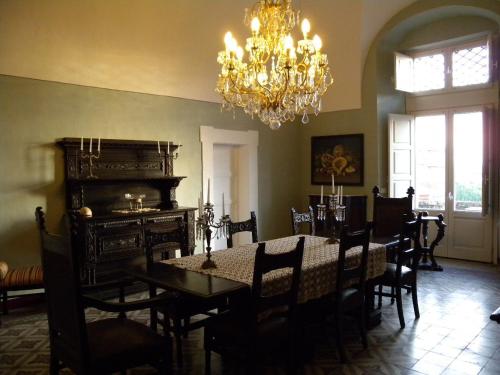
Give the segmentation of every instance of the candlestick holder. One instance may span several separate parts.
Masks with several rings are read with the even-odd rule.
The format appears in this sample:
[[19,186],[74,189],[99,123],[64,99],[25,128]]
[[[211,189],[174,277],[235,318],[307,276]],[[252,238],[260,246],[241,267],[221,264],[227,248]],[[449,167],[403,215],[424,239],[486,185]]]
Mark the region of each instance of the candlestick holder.
[[87,160],[86,166],[87,164],[88,173],[86,177],[92,179],[97,179],[98,177],[93,174],[93,162],[94,160],[98,160],[100,157],[100,150],[99,150],[95,153],[89,150],[89,151],[80,150],[79,154],[80,158],[82,161],[81,165],[82,171],[83,173],[83,164],[84,166],[83,160]]
[[203,212],[200,212],[196,222],[197,239],[200,239],[207,242],[206,253],[207,258],[200,267],[203,269],[217,268],[215,263],[211,258],[211,242],[213,233],[212,228],[215,229],[215,238],[227,238],[230,219],[229,215],[222,215],[220,219],[216,222],[214,212],[214,205],[207,201],[203,207]]
[[179,154],[178,150],[183,146],[179,144],[175,153],[170,153],[168,148],[166,153],[167,161],[167,170],[168,170],[170,175],[173,175],[173,161],[178,159],[179,155]]
[[337,195],[330,195],[328,199],[328,209],[326,204],[318,204],[318,215],[317,217],[319,221],[326,222],[327,218],[327,211],[331,212],[332,226],[331,224],[332,234],[329,239],[329,243],[338,243],[340,236],[340,231],[341,231],[345,221],[345,211],[346,207],[340,203],[339,196]]
[[324,204],[318,204],[317,207],[317,219],[320,221],[324,221],[326,220],[326,216],[327,206]]

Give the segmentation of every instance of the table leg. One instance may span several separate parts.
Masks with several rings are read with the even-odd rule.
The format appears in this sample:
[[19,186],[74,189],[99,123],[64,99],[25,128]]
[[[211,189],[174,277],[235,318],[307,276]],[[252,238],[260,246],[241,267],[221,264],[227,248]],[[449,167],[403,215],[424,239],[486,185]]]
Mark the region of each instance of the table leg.
[[[444,218],[442,214],[440,214],[435,218],[431,219],[431,221],[435,222],[438,228],[436,237],[429,247],[427,246],[428,232],[428,223],[429,219],[426,220],[426,215],[423,216],[423,225],[422,229],[423,239],[423,245],[422,249],[423,257],[421,262],[419,265],[419,269],[437,271],[443,271],[443,268],[439,265],[437,263],[434,256],[434,251],[436,247],[442,239],[444,237],[446,225],[444,222]],[[430,261],[430,265],[427,256],[428,254]]]

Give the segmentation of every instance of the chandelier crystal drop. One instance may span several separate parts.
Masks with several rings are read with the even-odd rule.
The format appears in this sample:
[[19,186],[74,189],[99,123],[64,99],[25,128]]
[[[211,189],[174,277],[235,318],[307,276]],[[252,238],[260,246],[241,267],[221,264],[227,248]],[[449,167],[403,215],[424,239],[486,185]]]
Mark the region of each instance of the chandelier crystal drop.
[[321,98],[333,81],[326,54],[321,53],[322,42],[318,34],[309,39],[311,25],[307,19],[302,20],[301,27],[303,38],[295,45],[291,32],[299,22],[299,11],[295,11],[291,4],[292,0],[259,0],[250,11],[246,8],[244,23],[251,28],[251,36],[247,38],[245,48],[240,47],[231,32],[227,32],[224,38],[225,50],[218,53],[217,61],[222,66],[217,83],[216,90],[222,97],[222,109],[233,110],[237,107],[242,107],[246,113],[252,116],[256,115],[272,129],[278,129],[285,121],[293,121],[296,115],[301,115],[303,124],[309,123],[308,110],[317,115],[321,109]]

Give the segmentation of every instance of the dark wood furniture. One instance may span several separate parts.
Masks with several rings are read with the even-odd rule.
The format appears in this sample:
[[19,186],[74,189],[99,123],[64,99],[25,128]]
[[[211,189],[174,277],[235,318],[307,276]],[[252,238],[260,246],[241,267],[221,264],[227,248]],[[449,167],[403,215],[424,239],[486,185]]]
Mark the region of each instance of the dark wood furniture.
[[[118,140],[101,139],[101,150],[97,159],[93,159],[91,165],[86,157],[88,142],[84,145],[85,152],[80,150],[80,139],[65,138],[57,143],[64,151],[66,195],[66,206],[73,219],[76,229],[72,240],[79,253],[82,275],[86,284],[95,284],[103,281],[116,279],[123,269],[132,264],[145,263],[145,254],[144,231],[156,228],[167,228],[177,221],[182,219],[186,226],[183,240],[182,255],[192,254],[195,246],[194,231],[194,208],[179,207],[176,198],[176,189],[184,177],[174,176],[173,155],[180,146],[165,142]],[[145,194],[142,212],[133,212],[130,208],[130,202],[123,197],[127,194]],[[89,207],[92,212],[92,217],[85,217],[79,214],[81,207]],[[162,254],[167,249],[154,249]],[[97,146],[94,140],[94,151]]]
[[239,222],[234,222],[230,221],[228,225],[228,230],[227,247],[229,248],[233,247],[233,235],[239,232],[252,232],[252,243],[258,242],[257,223],[255,212],[251,210],[250,215],[250,219],[245,221]]
[[[301,236],[295,249],[286,253],[272,254],[265,254],[265,243],[260,243],[256,252],[252,288],[252,301],[248,309],[243,308],[222,313],[210,319],[205,328],[204,342],[206,357],[206,373],[210,373],[211,353],[213,351],[223,354],[228,354],[245,360],[248,368],[255,368],[259,354],[273,352],[284,348],[288,348],[289,369],[293,369],[295,355],[294,350],[296,327],[296,308],[305,238]],[[292,267],[291,282],[288,290],[271,295],[263,292],[263,277],[271,271]]]
[[372,191],[373,195],[373,236],[378,237],[384,237],[393,236],[399,234],[405,214],[409,217],[412,215],[412,206],[413,196],[415,193],[413,187],[409,187],[407,191],[407,197],[397,198],[390,198],[381,196],[379,186],[375,186]]
[[[60,369],[67,367],[77,374],[86,374],[91,375],[112,373],[145,364],[150,364],[158,368],[161,374],[169,373],[171,347],[169,337],[159,335],[144,325],[124,317],[125,312],[144,309],[163,305],[166,301],[160,298],[124,303],[109,303],[87,295],[83,295],[80,283],[80,268],[78,264],[78,256],[74,253],[69,236],[58,236],[42,231],[42,261],[48,308],[49,335],[51,352],[50,361],[50,375],[58,374]],[[87,306],[110,312],[121,313],[120,317],[104,319],[86,323],[84,310]]]
[[[423,212],[421,217],[422,223],[422,241],[423,241],[421,249],[422,255],[421,260],[419,266],[420,269],[438,271],[443,271],[443,268],[436,261],[434,255],[434,251],[436,247],[445,235],[445,229],[447,225],[444,221],[444,218],[442,214],[435,216],[429,216],[427,212]],[[429,246],[428,242],[428,234],[429,230],[428,226],[432,221],[437,227],[437,233],[436,237]]]
[[[381,307],[382,299],[383,296],[389,297],[396,300],[398,313],[401,329],[405,328],[405,323],[403,311],[401,289],[409,287],[412,294],[412,298],[415,316],[416,320],[420,317],[418,304],[417,289],[417,273],[421,252],[420,236],[421,234],[421,220],[422,214],[418,214],[420,215],[414,220],[403,223],[398,242],[398,246],[394,248],[395,252],[393,255],[393,263],[388,263],[386,271],[379,281],[379,287],[375,294],[378,295],[378,306]],[[383,292],[384,286],[390,287],[390,292]]]
[[[367,221],[367,196],[363,195],[347,195],[343,197],[346,208],[346,220],[345,224],[353,231],[364,229]],[[331,211],[327,209],[325,222],[321,225],[316,225],[316,235],[327,237],[331,237],[335,223]],[[320,195],[309,195],[309,205],[313,207],[315,217],[317,218],[317,206],[320,202]],[[328,196],[324,196],[324,201],[328,208]]]
[[163,263],[156,263],[147,269],[145,266],[138,266],[134,268],[130,268],[125,272],[131,276],[146,283],[163,289],[176,291],[183,295],[191,297],[200,301],[209,302],[217,300],[221,298],[228,299],[238,299],[247,297],[250,289],[248,285],[243,283],[223,278],[184,269]]
[[302,213],[298,213],[292,206],[291,210],[291,214],[292,230],[294,236],[300,233],[300,226],[305,223],[309,223],[309,234],[314,236],[316,234],[315,215],[312,207],[310,205],[308,208],[308,212]]
[[[163,324],[165,332],[173,331],[176,343],[177,361],[181,366],[183,362],[182,347],[182,336],[186,336],[188,331],[202,327],[204,320],[198,320],[195,324],[191,324],[190,319],[193,315],[206,314],[210,310],[223,305],[223,300],[208,303],[198,300],[193,300],[185,296],[175,295],[175,290],[169,289],[159,295],[175,296],[170,303],[161,309],[151,309],[151,326],[156,331],[158,322]],[[159,247],[169,249],[173,251],[184,246],[183,240],[184,236],[185,224],[182,220],[178,220],[168,228],[164,227],[160,228],[148,229],[145,234],[147,265],[147,269],[152,269],[154,265],[159,259],[154,259],[156,254],[155,249]],[[156,286],[150,285],[150,296],[153,297],[157,295]],[[167,250],[164,254],[170,255],[170,257],[176,257]],[[158,313],[163,314],[163,319],[159,319]],[[169,324],[172,319],[173,325]]]
[[[365,295],[366,287],[368,256],[370,233],[369,225],[366,229],[355,232],[348,232],[345,227],[340,236],[339,255],[337,273],[336,289],[334,303],[334,312],[336,340],[341,362],[345,363],[347,359],[343,343],[343,322],[344,316],[348,313],[355,313],[358,317],[358,321],[363,347],[367,349],[366,322],[366,297]],[[350,264],[346,264],[346,254],[358,246],[362,247],[361,255],[358,263],[354,265]]]

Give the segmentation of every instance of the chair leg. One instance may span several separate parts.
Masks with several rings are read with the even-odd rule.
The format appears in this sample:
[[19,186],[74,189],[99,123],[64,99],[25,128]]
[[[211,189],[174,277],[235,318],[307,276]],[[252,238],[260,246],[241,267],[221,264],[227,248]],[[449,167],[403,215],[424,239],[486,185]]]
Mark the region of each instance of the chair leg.
[[150,311],[150,325],[151,329],[157,332],[158,318],[158,314],[157,309],[153,308],[151,308]]
[[394,296],[395,292],[395,288],[393,287],[391,287],[391,296],[392,294],[391,301],[391,305],[393,305],[395,300],[393,296]]
[[413,285],[412,283],[411,291],[412,295],[413,305],[415,316],[416,319],[419,319],[420,317],[418,302],[417,290],[417,286],[416,281]]
[[209,349],[205,349],[205,373],[206,375],[210,375],[211,373],[211,350]]
[[190,324],[190,317],[188,317],[184,319],[184,326],[183,333],[183,337],[186,338],[188,337],[188,328]]
[[403,312],[402,299],[401,290],[401,286],[397,286],[396,289],[396,297],[397,309],[400,323],[401,329],[404,329],[405,328],[405,324]]
[[49,369],[50,375],[58,375],[59,373],[60,366],[59,365],[59,360],[53,355],[51,355],[50,358],[50,371]]
[[3,301],[2,305],[3,307],[3,314],[6,315],[8,314],[8,306],[7,302],[8,296],[7,291],[3,291],[2,295]]
[[182,366],[183,362],[182,343],[182,338],[181,340],[182,332],[182,326],[181,319],[176,317],[175,319],[174,317],[174,332],[176,344],[177,362],[179,366]]
[[359,326],[362,342],[363,348],[366,349],[368,345],[367,341],[366,324],[366,303],[363,303],[361,307],[361,308],[359,316]]
[[382,299],[383,285],[381,284],[379,284],[378,289],[378,294],[379,292],[378,299],[378,308],[380,309],[382,306]]
[[345,349],[343,345],[343,340],[342,319],[342,314],[339,309],[337,309],[335,317],[335,332],[337,348],[339,353],[341,363],[346,363],[347,361],[346,355],[345,353]]

